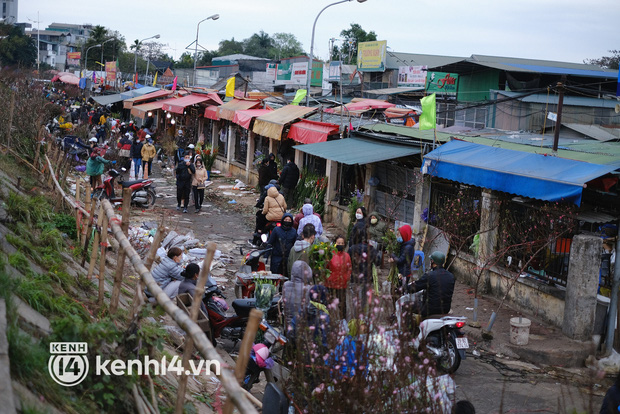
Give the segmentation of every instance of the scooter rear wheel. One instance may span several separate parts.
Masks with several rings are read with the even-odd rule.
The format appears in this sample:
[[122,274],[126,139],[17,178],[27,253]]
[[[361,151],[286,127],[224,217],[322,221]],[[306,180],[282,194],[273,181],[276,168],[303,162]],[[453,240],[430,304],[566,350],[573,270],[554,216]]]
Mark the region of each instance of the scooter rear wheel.
[[442,343],[442,347],[443,355],[437,361],[437,369],[447,374],[451,374],[455,372],[459,368],[461,361],[461,357],[457,348],[455,339],[452,334],[448,333],[444,336]]

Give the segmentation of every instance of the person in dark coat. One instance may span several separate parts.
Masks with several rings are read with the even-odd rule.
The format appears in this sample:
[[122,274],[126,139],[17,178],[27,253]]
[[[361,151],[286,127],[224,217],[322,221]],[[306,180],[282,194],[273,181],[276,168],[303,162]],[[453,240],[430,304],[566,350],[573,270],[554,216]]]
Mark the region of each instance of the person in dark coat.
[[278,180],[278,175],[276,158],[275,154],[271,153],[270,152],[268,159],[268,164],[270,172],[270,179],[273,179]]
[[350,285],[354,291],[354,297],[356,297],[358,302],[354,309],[356,315],[364,311],[368,298],[367,292],[372,286],[372,282],[373,265],[378,265],[378,256],[376,251],[372,246],[367,243],[367,235],[366,231],[363,227],[359,226],[352,229],[351,236],[351,246],[348,251],[351,261],[352,266],[351,281]]
[[455,279],[453,274],[443,268],[446,258],[444,254],[438,251],[431,253],[431,266],[432,270],[426,273],[418,280],[407,286],[409,291],[415,292],[426,290],[423,301],[413,304],[413,311],[425,317],[429,315],[442,314],[448,314],[451,308],[451,304],[455,283]]
[[268,184],[271,179],[271,170],[269,166],[269,160],[266,158],[261,161],[258,171],[258,182],[259,188],[263,189]]
[[271,254],[271,267],[270,269],[272,273],[288,276],[287,268],[285,258],[288,259],[289,253],[297,238],[297,233],[293,227],[293,216],[289,213],[285,213],[282,218],[281,222],[281,226],[275,228],[266,243],[273,247]]
[[616,378],[614,383],[608,390],[605,395],[599,414],[609,414],[616,413],[620,412],[620,409],[617,407],[620,407],[620,371]]
[[130,151],[130,157],[134,163],[134,175],[138,180],[139,176],[140,169],[142,162],[142,155],[141,155],[143,144],[137,137],[134,137],[134,140],[131,146]]
[[399,228],[399,233],[396,241],[400,243],[400,251],[398,256],[394,254],[392,256],[389,260],[391,262],[395,262],[398,268],[398,272],[403,278],[403,286],[409,285],[409,280],[411,276],[411,263],[415,255],[415,240],[412,236],[412,232],[411,228],[407,223]]
[[181,204],[183,201],[183,213],[187,213],[187,211],[191,189],[192,180],[195,173],[195,167],[191,162],[191,155],[186,153],[182,162],[179,163],[176,168],[177,190],[177,210],[181,210]]
[[294,162],[294,157],[290,156],[286,165],[283,169],[280,177],[279,182],[282,187],[282,193],[289,208],[293,206],[294,192],[296,186],[299,180],[300,174],[299,168],[297,166]]

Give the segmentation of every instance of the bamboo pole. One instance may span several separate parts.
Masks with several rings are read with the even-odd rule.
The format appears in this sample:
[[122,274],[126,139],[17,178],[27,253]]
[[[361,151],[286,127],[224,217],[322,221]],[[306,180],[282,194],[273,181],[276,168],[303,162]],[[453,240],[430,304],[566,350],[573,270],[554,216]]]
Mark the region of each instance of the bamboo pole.
[[[116,313],[118,305],[122,282],[122,279],[126,255],[124,250],[121,248],[118,254],[117,267],[114,276],[114,281],[110,305],[110,313],[112,314]],[[125,236],[127,236],[128,232],[130,217],[131,198],[132,192],[132,188],[124,188],[123,191],[122,214],[122,222],[121,227]]]
[[[162,219],[158,227],[146,258],[145,265],[149,272],[153,263],[158,249],[161,243],[168,231],[168,229],[163,226],[164,222],[164,217],[162,214]],[[145,302],[141,278],[137,280],[136,287],[132,310],[131,314],[133,318],[136,318]]]
[[76,191],[75,196],[76,202],[76,206],[74,209],[76,224],[76,234],[78,242],[78,244],[81,236],[82,225],[81,227],[82,219],[82,214],[79,210],[79,208],[78,208],[81,196],[81,188],[79,180],[76,180]]
[[81,242],[83,246],[86,243],[89,237],[89,233],[92,229],[92,224],[94,212],[91,207],[91,194],[89,190],[89,186],[85,183],[81,183],[84,184],[84,205],[86,210],[92,212],[88,218],[88,224],[82,227],[82,237]]
[[84,267],[87,255],[88,248],[90,240],[92,234],[92,230],[94,222],[96,204],[97,203],[93,202],[91,203],[89,219],[84,241],[82,259],[81,266]]
[[35,156],[33,161],[33,165],[38,171],[38,166],[40,157],[40,153],[42,144],[42,134],[43,128],[44,127],[40,126],[37,135],[37,142]]
[[94,272],[98,249],[101,236],[100,233],[104,230],[102,229],[103,219],[103,206],[101,206],[97,222],[97,230],[94,237],[88,273],[87,277],[90,281]]
[[[259,325],[263,317],[263,312],[257,309],[252,309],[250,313],[249,318],[237,358],[235,369],[235,375],[240,383],[244,378],[252,347]],[[233,406],[231,401],[227,400],[223,410],[223,414],[232,414]]]
[[[203,265],[199,274],[194,293],[192,305],[190,309],[190,313],[191,321],[196,323],[204,294],[204,289],[216,248],[215,242],[210,242],[207,247],[207,251],[203,263]],[[177,397],[175,409],[175,414],[182,414],[185,398],[185,394],[187,382],[187,375],[185,374],[189,368],[189,361],[194,349],[194,344],[191,336],[187,336],[185,342],[182,363],[183,368],[177,390]]]
[[107,242],[107,232],[109,222],[108,217],[103,213],[103,223],[100,232],[101,232],[100,253],[99,273],[98,274],[99,281],[98,304],[99,307],[103,306],[104,301],[105,287],[105,277],[106,255],[108,243]]
[[[157,302],[165,311],[188,335],[192,337],[196,348],[207,360],[217,361],[221,364],[225,364],[212,344],[201,329],[184,311],[177,307],[156,282],[129,241],[124,235],[120,226],[112,219],[110,225],[112,234],[126,252],[128,259],[141,278],[144,284],[154,296]],[[248,401],[245,390],[241,388],[233,374],[228,369],[221,369],[218,378],[239,411],[245,414],[258,414],[256,408]],[[102,205],[106,214],[109,218],[114,216],[114,209],[108,200],[102,200]]]
[[12,133],[11,133],[13,121],[14,112],[15,104],[15,91],[11,90],[11,97],[9,113],[8,127],[7,136],[7,146],[11,148],[11,137]]
[[48,178],[47,185],[50,186],[53,184],[54,168],[53,170],[52,165],[50,161],[50,158],[56,160],[58,148],[55,146],[50,144],[51,146],[50,153],[50,157],[49,158],[47,154],[46,153],[46,158],[49,170],[50,175]]

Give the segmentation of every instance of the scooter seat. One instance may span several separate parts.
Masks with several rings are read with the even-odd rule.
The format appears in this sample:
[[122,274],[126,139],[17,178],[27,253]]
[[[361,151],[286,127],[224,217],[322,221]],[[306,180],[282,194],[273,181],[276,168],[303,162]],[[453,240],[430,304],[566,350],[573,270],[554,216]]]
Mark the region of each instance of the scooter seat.
[[[246,299],[236,299],[232,302],[232,306],[236,314],[241,317],[248,317],[251,310],[256,308],[256,298],[248,298]],[[280,296],[275,296],[272,300],[271,307],[272,309],[276,306],[280,299]]]
[[129,187],[135,184],[141,183],[145,181],[147,181],[143,179],[138,179],[140,180],[128,181],[124,181],[120,182],[121,186],[124,188]]

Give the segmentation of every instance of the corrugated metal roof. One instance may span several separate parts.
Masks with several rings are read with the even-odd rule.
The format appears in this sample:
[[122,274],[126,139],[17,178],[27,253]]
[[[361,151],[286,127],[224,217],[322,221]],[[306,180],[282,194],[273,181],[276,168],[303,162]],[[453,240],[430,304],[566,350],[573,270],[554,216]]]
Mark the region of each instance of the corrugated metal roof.
[[444,56],[438,55],[419,54],[395,52],[388,51],[386,61],[386,69],[397,69],[401,66],[426,66],[430,69],[447,65],[465,60],[467,57]]
[[[563,105],[609,108],[613,109],[617,103],[617,101],[608,99],[600,99],[587,97],[567,96],[565,94],[564,98]],[[522,98],[516,98],[523,102],[532,103],[557,105],[559,97],[554,94],[535,94],[533,95],[529,95]],[[491,90],[492,93],[495,92],[504,96],[511,97],[516,97],[523,94],[522,93],[509,91],[497,90]]]
[[[408,127],[384,123],[377,123],[375,124],[370,124],[362,126],[361,129],[362,129],[374,132],[387,133],[405,137],[428,141],[433,141],[434,137],[434,130],[427,130],[421,131],[417,128]],[[454,134],[438,132],[436,134],[438,142],[448,142]]]
[[421,86],[421,87],[396,88],[389,88],[369,90],[364,90],[363,92],[364,94],[379,95],[393,95],[398,94],[424,91],[426,87]]
[[361,165],[418,154],[422,151],[418,148],[410,146],[398,145],[365,139],[353,138],[348,138],[318,143],[294,146],[294,148],[306,153],[322,158],[331,160],[350,165]]
[[480,55],[474,54],[466,61],[485,66],[508,71],[520,72],[546,73],[576,75],[581,76],[594,77],[615,78],[618,72],[614,70],[603,69],[595,65],[579,63],[565,62],[531,59]]
[[614,129],[605,128],[595,125],[590,125],[571,123],[562,123],[562,125],[567,127],[586,136],[593,138],[599,141],[603,142],[620,139],[620,130]]

